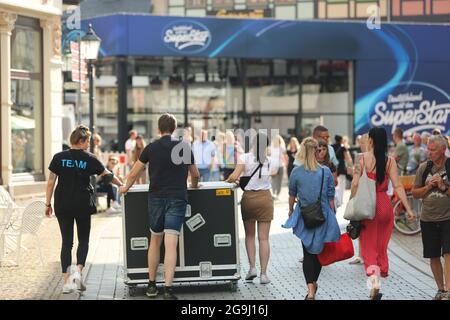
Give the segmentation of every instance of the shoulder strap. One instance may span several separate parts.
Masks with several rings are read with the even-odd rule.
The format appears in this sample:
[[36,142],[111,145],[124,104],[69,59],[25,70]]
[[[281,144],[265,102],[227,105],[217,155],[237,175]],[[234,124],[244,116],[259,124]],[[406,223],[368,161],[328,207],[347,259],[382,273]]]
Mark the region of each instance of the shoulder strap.
[[445,164],[446,174],[447,172],[448,181],[450,181],[450,158],[447,158]]
[[359,176],[362,176],[366,170],[365,164],[364,153],[361,153],[361,156],[359,160],[360,161],[360,165],[361,175]]
[[322,166],[322,177],[321,181],[320,194],[318,200],[320,201],[322,196],[322,192],[324,179],[324,169]]
[[260,163],[259,164],[256,168],[251,175],[249,179],[250,179],[255,175],[259,168],[260,169],[263,165],[264,164]]
[[426,167],[422,175],[422,185],[425,185],[426,179],[429,173],[432,171],[433,163],[431,160],[428,160],[426,166]]

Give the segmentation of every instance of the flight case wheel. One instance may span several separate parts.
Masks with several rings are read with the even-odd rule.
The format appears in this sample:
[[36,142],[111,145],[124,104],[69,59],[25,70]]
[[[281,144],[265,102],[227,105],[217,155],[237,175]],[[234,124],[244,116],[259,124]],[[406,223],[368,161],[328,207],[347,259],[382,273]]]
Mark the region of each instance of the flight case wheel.
[[128,285],[128,292],[129,296],[134,297],[137,295],[137,285]]
[[231,292],[236,292],[237,290],[238,284],[237,286],[237,281],[231,281],[229,284],[229,288]]

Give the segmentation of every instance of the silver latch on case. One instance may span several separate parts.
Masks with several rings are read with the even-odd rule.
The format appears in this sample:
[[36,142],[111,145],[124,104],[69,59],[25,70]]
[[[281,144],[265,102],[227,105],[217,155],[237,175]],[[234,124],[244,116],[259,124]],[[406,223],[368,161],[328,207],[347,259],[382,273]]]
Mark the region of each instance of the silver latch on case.
[[131,246],[131,250],[135,251],[142,250],[148,250],[148,238],[146,237],[139,237],[135,238],[131,238],[130,240]]
[[186,221],[186,224],[191,232],[193,232],[200,228],[201,227],[206,223],[204,219],[200,213],[195,214],[193,217]]
[[200,271],[200,278],[211,278],[212,276],[212,263],[210,262],[201,262],[199,263]]
[[229,247],[232,245],[231,234],[215,234],[214,237],[214,246],[217,247]]
[[185,215],[185,217],[191,217],[191,207],[188,203],[187,205]]

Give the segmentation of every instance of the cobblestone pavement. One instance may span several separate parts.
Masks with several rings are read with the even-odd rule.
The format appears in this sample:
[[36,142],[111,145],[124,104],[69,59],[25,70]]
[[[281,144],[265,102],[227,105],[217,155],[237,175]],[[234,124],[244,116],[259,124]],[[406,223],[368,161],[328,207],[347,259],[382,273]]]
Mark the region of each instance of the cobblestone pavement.
[[[24,248],[20,265],[15,267],[9,260],[14,260],[14,252],[8,250],[0,267],[0,299],[60,299],[67,300],[84,299],[88,300],[103,299],[146,299],[144,286],[139,286],[133,297],[129,295],[129,290],[124,284],[122,230],[122,215],[108,215],[104,214],[93,215],[90,248],[84,275],[88,290],[80,296],[78,293],[62,295],[61,291],[62,285],[59,255],[61,240],[56,218],[45,219],[38,234],[39,241],[26,235],[23,240]],[[227,283],[213,282],[206,284],[194,283],[177,285],[176,289],[180,299],[200,300],[205,299],[303,299],[306,291],[300,259],[302,255],[300,240],[294,236],[290,230],[281,227],[287,216],[287,189],[283,188],[281,199],[275,203],[275,213],[270,235],[271,255],[269,266],[269,276],[273,282],[267,285],[261,285],[257,277],[252,284],[240,279],[236,293],[230,291]],[[405,236],[394,231],[390,244],[389,253],[391,268],[390,277],[382,280],[382,290],[385,299],[430,299],[435,294],[435,286],[427,260],[422,258],[422,246],[420,234],[415,236]],[[359,266],[349,265],[347,260],[324,268],[319,279],[318,299],[367,299],[368,291],[363,268]],[[243,239],[243,224],[239,222],[241,274],[243,277],[249,268]],[[339,208],[337,217],[343,230],[346,223],[342,216],[344,208]],[[45,262],[41,266],[37,248],[37,242],[41,247]],[[73,255],[75,258],[76,237]],[[357,253],[357,241],[354,249]]]
[[[5,256],[0,266],[0,300],[11,299],[31,299],[35,300],[46,299],[78,299],[79,295],[75,293],[65,295],[61,295],[62,281],[60,262],[60,252],[61,240],[59,228],[56,217],[49,218],[45,218],[39,230],[38,234],[39,240],[26,234],[23,238],[23,246],[27,249],[22,249],[20,264],[17,266],[15,262],[15,252],[13,244],[10,240],[6,242],[7,248]],[[92,248],[92,244],[96,243],[100,233],[107,224],[111,221],[111,217],[101,214],[93,215],[91,237],[91,250],[88,257],[87,270],[90,266],[89,262],[93,257],[95,252]],[[37,244],[40,244],[44,260],[42,266],[39,257]],[[75,233],[73,257],[77,257],[75,252],[77,241]]]
[[[257,277],[252,284],[241,279],[235,292],[230,291],[226,283],[195,283],[175,285],[178,298],[195,300],[210,299],[252,300],[257,299],[303,299],[306,291],[301,262],[302,253],[300,240],[293,235],[291,230],[284,229],[280,226],[287,219],[287,189],[283,188],[281,200],[276,202],[274,218],[270,234],[271,252],[268,274],[272,282],[267,285],[261,285]],[[107,227],[102,230],[90,261],[91,265],[86,279],[87,291],[79,298],[88,300],[103,299],[148,299],[145,295],[145,286],[139,286],[131,297],[128,289],[124,284],[121,216],[112,217]],[[409,237],[394,233],[389,249],[390,267],[390,276],[380,281],[384,299],[431,299],[437,291],[426,260],[420,258],[421,252],[420,235]],[[362,265],[349,265],[347,260],[323,268],[318,284],[317,300],[368,299],[368,291],[365,274]],[[241,277],[249,270],[243,239],[243,226],[240,222],[240,243]],[[338,213],[338,220],[343,230],[346,223],[342,217],[344,208],[339,208]],[[357,242],[355,242],[355,251],[357,252]]]

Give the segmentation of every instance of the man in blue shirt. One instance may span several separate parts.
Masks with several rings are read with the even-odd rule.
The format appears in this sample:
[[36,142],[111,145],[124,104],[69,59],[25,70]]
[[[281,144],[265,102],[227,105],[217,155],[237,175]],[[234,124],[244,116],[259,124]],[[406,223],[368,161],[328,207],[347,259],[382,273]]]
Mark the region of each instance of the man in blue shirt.
[[214,158],[216,154],[216,148],[213,142],[207,139],[207,134],[208,134],[206,130],[202,130],[200,135],[200,139],[194,142],[192,146],[192,150],[194,155],[195,163],[198,168],[200,173],[201,181],[206,182],[211,180],[211,172]]

